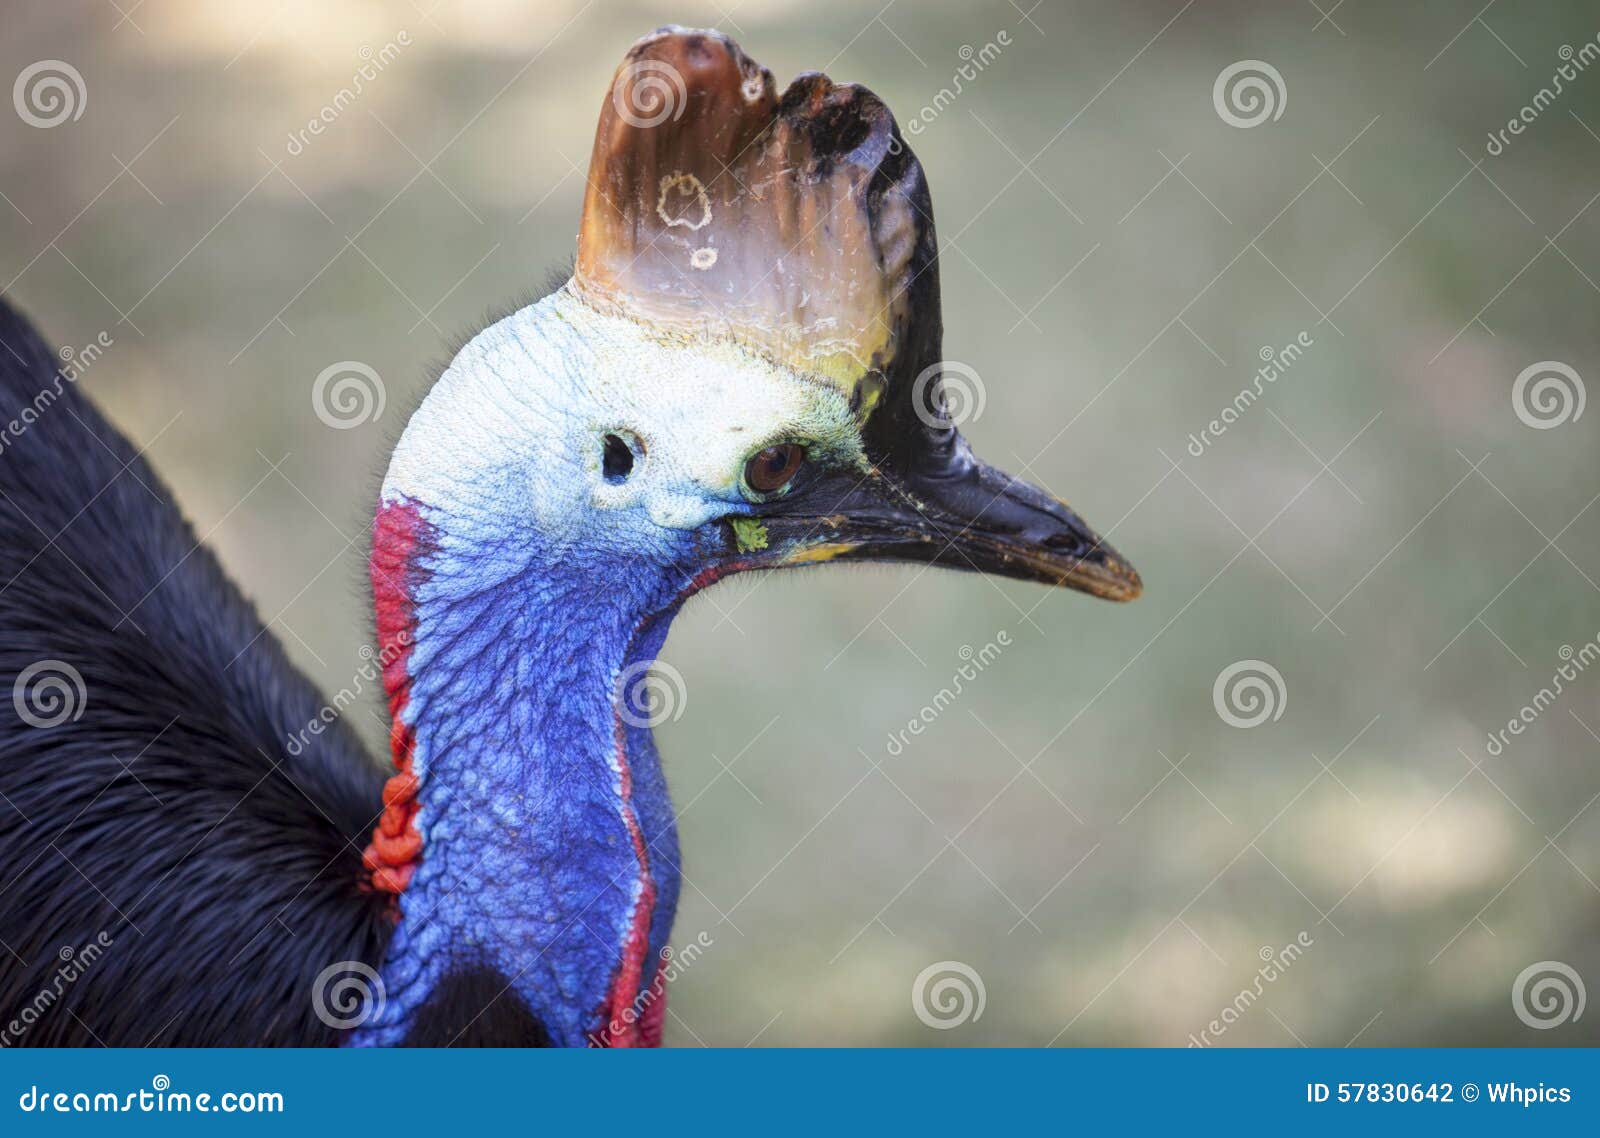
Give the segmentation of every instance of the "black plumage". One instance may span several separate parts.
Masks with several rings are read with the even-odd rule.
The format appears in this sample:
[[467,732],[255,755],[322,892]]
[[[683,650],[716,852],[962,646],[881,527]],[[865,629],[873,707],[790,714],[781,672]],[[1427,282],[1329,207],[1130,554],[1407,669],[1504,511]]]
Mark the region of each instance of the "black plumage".
[[[0,624],[0,1044],[305,1045],[334,1042],[338,1034],[312,1008],[313,982],[326,965],[354,959],[378,967],[389,935],[388,898],[362,887],[361,852],[379,809],[383,773],[338,720],[292,755],[287,739],[318,716],[324,702],[196,536],[149,465],[58,370],[58,358],[21,315],[0,303]],[[80,713],[56,726],[34,727],[21,716],[16,701],[49,694],[15,690],[19,676],[42,661],[60,661],[83,677]]]

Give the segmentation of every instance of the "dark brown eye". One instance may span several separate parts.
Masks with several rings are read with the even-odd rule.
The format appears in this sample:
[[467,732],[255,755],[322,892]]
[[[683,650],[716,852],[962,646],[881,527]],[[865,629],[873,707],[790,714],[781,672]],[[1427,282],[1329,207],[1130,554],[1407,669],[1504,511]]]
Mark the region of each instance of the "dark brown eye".
[[797,444],[781,444],[763,449],[750,458],[745,468],[744,477],[749,487],[758,493],[766,494],[780,490],[790,481],[805,461],[806,453],[805,448]]

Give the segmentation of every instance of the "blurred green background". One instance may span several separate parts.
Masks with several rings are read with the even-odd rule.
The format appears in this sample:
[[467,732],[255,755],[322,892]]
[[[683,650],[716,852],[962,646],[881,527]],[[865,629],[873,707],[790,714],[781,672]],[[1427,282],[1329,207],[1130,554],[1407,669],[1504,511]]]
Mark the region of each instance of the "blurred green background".
[[[1600,675],[1582,675],[1497,756],[1486,743],[1600,628],[1600,411],[1532,430],[1512,405],[1516,376],[1542,360],[1600,379],[1600,64],[1579,75],[1494,156],[1487,143],[1600,27],[1593,3],[1426,3],[938,2],[700,2],[79,0],[7,6],[0,78],[47,58],[71,63],[86,84],[82,116],[46,130],[0,115],[0,281],[60,345],[114,340],[83,385],[149,456],[299,663],[330,692],[351,683],[369,636],[364,534],[389,446],[456,341],[570,259],[591,132],[612,70],[631,40],[663,22],[720,26],[785,82],[807,68],[871,85],[906,122],[932,107],[916,137],[941,223],[948,356],[975,369],[985,403],[965,429],[981,454],[1066,496],[1141,569],[1147,596],[1129,608],[966,576],[902,569],[734,579],[691,604],[664,653],[688,684],[685,714],[658,732],[679,805],[687,880],[675,940],[712,942],[671,987],[672,1044],[1185,1044],[1251,988],[1218,1044],[1600,1043],[1600,1010],[1539,1031],[1514,1014],[1513,985],[1526,966],[1551,960],[1600,985]],[[388,395],[377,422],[333,431],[313,411],[314,377],[344,359],[375,367]],[[1276,717],[1248,730],[1225,723],[1212,696],[1220,672],[1253,659],[1277,669]],[[955,960],[980,976],[984,994],[935,1031],[915,1015],[913,987],[924,968]],[[1313,346],[1198,458],[1188,441],[1250,384],[1262,350],[1304,335]],[[1276,69],[1275,118],[1239,128],[1218,113],[1213,83],[1244,59]],[[1012,644],[907,746],[889,741],[1002,629]],[[289,140],[401,31],[411,42],[297,154]],[[1312,947],[1254,996],[1262,956],[1303,937]],[[946,99],[966,56],[992,42],[1002,50]],[[384,729],[374,700],[359,726],[377,751]]]

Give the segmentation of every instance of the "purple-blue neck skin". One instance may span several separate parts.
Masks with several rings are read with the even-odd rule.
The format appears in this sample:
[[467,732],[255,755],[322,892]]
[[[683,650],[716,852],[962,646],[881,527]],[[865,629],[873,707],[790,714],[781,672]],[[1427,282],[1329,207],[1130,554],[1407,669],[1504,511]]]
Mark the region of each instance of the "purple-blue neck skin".
[[[382,499],[415,510],[428,530],[407,585],[415,619],[403,721],[414,733],[422,858],[399,901],[400,919],[381,976],[386,997],[381,1012],[349,1036],[354,1045],[398,1045],[429,998],[451,974],[490,967],[560,1045],[582,1045],[605,1026],[631,959],[634,969],[625,1001],[648,988],[670,932],[680,882],[673,810],[650,730],[642,674],[665,641],[670,621],[688,593],[742,564],[727,519],[754,512],[743,472],[751,456],[779,440],[804,439],[811,453],[839,467],[864,465],[859,434],[843,392],[833,385],[795,376],[730,345],[681,342],[587,307],[564,289],[488,328],[462,350],[413,417],[394,453]],[[618,463],[617,438],[630,450]]]
[[[693,573],[641,563],[551,557],[533,535],[510,533],[492,546],[511,555],[462,550],[430,560],[432,576],[418,605],[412,693],[417,754],[426,758],[418,821],[424,840],[422,859],[400,900],[401,916],[382,975],[389,1005],[357,1042],[392,1045],[403,1039],[409,1018],[450,973],[485,965],[501,975],[559,1045],[580,1045],[612,1017],[607,1008],[636,920],[649,921],[640,984],[647,988],[670,932],[678,891],[678,849],[672,808],[644,708],[642,684],[627,685],[628,716],[620,719],[615,701],[619,677],[640,675],[659,651],[670,621],[672,598]],[[634,826],[647,854],[637,853]]]

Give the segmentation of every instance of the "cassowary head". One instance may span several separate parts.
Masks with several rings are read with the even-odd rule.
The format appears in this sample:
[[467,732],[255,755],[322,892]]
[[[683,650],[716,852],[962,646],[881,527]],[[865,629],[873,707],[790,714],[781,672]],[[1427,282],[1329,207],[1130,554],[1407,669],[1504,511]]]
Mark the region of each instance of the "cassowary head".
[[566,563],[659,584],[637,590],[664,604],[733,571],[853,559],[911,561],[1000,574],[1128,601],[1140,592],[1139,576],[1063,502],[978,460],[944,410],[936,237],[925,175],[883,103],[869,91],[808,73],[779,97],[770,74],[719,33],[670,28],[633,45],[603,104],[589,172],[574,277],[555,293],[484,330],[462,350],[412,422],[385,483],[385,500],[410,498],[467,520],[492,558],[517,558],[530,541]]
[[459,353],[409,423],[392,459],[375,528],[372,568],[398,767],[366,860],[376,887],[404,895],[385,980],[397,996],[368,1041],[398,1042],[431,1007],[455,1024],[457,991],[513,992],[528,1020],[557,1042],[660,1040],[660,969],[679,886],[674,815],[654,748],[647,671],[683,598],[734,571],[851,559],[914,561],[1009,575],[1125,601],[1139,594],[1139,577],[1063,503],[976,460],[944,410],[936,243],[924,175],[882,103],[866,90],[804,75],[779,98],[770,75],[717,33],[664,29],[631,48],[603,105],[586,189],[575,275],[554,293],[483,330]]

